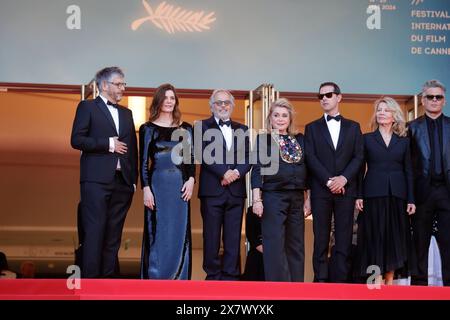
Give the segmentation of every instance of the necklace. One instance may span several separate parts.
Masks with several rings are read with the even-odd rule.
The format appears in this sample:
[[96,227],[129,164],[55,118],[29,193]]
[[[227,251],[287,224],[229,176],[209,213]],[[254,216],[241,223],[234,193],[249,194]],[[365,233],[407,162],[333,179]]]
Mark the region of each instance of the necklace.
[[296,138],[292,135],[284,136],[273,134],[272,135],[279,146],[280,157],[283,161],[287,163],[297,163],[301,161],[303,155],[303,151]]

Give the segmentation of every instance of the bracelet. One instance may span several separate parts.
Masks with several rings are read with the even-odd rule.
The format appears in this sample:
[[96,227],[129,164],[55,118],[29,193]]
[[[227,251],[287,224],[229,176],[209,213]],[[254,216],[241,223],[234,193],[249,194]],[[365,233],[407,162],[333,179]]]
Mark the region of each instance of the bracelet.
[[253,204],[260,202],[263,202],[262,199],[256,199],[258,200],[253,200]]

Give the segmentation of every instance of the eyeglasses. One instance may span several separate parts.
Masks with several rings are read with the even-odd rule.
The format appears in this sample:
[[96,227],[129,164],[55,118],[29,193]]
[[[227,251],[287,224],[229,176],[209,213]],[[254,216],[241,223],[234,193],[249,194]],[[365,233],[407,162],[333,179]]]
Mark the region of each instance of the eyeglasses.
[[120,88],[121,87],[125,88],[127,84],[125,83],[117,83],[108,81],[108,83],[109,83],[116,86]]
[[216,100],[215,102],[214,100],[214,105],[219,106],[226,106],[226,107],[231,105],[231,101],[229,100],[221,101],[223,100]]
[[321,100],[325,97],[330,98],[332,98],[333,94],[337,94],[337,93],[333,91],[334,92],[330,92],[323,94],[318,94],[318,99]]
[[437,101],[439,101],[443,99],[445,97],[442,95],[427,95],[425,96],[427,100],[431,101],[435,99],[435,97]]

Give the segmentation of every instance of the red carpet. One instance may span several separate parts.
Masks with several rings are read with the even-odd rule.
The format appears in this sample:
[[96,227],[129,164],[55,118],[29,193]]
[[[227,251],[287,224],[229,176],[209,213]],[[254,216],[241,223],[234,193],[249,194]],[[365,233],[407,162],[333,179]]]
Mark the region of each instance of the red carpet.
[[450,287],[387,286],[370,290],[366,285],[352,284],[285,283],[265,282],[174,281],[154,280],[80,280],[81,288],[71,290],[67,288],[66,280],[60,279],[55,280],[35,279],[31,280],[23,279],[7,280],[3,278],[0,282],[0,300],[42,300],[46,299],[69,300],[174,300],[450,300]]

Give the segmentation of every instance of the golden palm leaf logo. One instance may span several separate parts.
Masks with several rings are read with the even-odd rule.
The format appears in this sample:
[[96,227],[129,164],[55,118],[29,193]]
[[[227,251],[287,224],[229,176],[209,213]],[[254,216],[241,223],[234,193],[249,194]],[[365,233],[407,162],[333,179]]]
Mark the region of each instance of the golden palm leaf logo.
[[206,15],[204,11],[197,11],[199,12],[185,10],[180,7],[176,7],[168,4],[165,1],[161,3],[153,10],[147,1],[143,0],[142,3],[149,16],[135,20],[131,25],[131,29],[134,31],[138,29],[141,25],[147,21],[152,22],[157,27],[171,34],[175,33],[176,31],[181,32],[200,32],[210,29],[210,24],[216,20],[214,11]]

